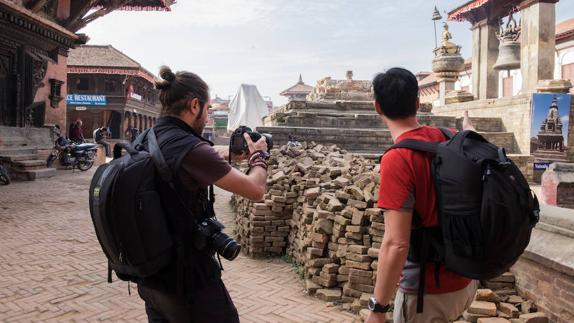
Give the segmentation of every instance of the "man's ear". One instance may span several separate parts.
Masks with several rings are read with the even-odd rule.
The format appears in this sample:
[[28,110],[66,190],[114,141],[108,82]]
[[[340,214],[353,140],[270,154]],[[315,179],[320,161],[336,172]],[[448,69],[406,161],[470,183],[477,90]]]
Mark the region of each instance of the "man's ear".
[[188,101],[188,108],[190,112],[194,115],[196,115],[199,113],[199,109],[201,109],[199,101],[197,98],[193,98],[192,100]]
[[417,97],[416,102],[416,110],[418,113],[420,106],[420,99],[421,98]]
[[383,115],[382,109],[380,103],[379,103],[376,101],[374,101],[374,106],[376,111],[379,115]]

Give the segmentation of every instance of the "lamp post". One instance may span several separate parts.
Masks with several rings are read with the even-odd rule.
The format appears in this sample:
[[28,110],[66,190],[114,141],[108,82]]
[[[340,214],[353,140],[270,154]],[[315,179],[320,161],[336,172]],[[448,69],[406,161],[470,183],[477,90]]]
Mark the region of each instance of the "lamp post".
[[442,17],[436,6],[435,5],[432,18],[434,26],[435,44],[435,48],[439,47],[438,46],[436,28],[436,21],[442,19]]

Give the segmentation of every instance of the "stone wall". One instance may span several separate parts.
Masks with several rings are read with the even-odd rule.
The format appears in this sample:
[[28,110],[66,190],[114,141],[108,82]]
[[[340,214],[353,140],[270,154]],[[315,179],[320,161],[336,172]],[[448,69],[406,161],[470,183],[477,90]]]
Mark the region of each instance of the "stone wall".
[[[511,132],[514,134],[516,147],[515,153],[522,154],[530,154],[530,139],[531,135],[530,131],[531,123],[531,94],[523,94],[518,96],[507,98],[480,100],[451,104],[433,109],[434,114],[440,116],[455,116],[460,117],[465,110],[468,110],[471,117],[483,117],[500,118],[502,121],[503,131]],[[574,163],[574,122],[569,122],[569,134],[567,142],[567,160]],[[574,97],[572,97],[570,113],[570,120],[574,120]]]
[[530,244],[524,254],[511,270],[516,276],[517,288],[520,294],[536,302],[539,308],[549,314],[551,322],[564,323],[574,321],[574,210],[542,205],[541,221],[533,232]]
[[433,114],[441,116],[454,116],[461,117],[464,111],[468,110],[471,117],[478,117],[501,118],[503,126],[503,131],[512,132],[514,135],[516,148],[514,152],[520,154],[530,154],[530,148],[531,107],[531,99],[530,95],[522,95],[509,98],[478,100],[460,103],[455,103],[433,109]]

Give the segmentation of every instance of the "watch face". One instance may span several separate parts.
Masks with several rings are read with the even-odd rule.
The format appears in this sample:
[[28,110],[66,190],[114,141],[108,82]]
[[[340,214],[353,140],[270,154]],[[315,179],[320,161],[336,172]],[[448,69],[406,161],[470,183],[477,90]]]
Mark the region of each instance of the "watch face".
[[376,303],[376,299],[374,297],[370,297],[368,303],[368,309],[372,311],[374,310]]

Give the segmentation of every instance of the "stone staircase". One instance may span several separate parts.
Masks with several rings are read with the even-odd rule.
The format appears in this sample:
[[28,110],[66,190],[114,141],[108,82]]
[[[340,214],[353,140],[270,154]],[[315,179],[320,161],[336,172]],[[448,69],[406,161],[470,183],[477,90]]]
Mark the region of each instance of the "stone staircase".
[[36,179],[52,177],[56,174],[56,170],[52,168],[46,168],[46,158],[52,146],[50,134],[50,130],[46,128],[26,128],[0,127],[0,162],[7,166],[13,181],[31,181]]
[[[275,144],[280,145],[286,143],[289,135],[293,135],[300,141],[313,141],[326,145],[334,144],[353,153],[369,156],[378,156],[392,144],[392,138],[389,131],[381,119],[376,113],[371,102],[339,102],[331,103],[291,102],[266,118],[263,127],[257,127],[258,131],[272,133]],[[504,147],[509,154],[515,153],[516,149],[514,133],[504,131],[501,119],[497,118],[470,118],[475,127],[486,139],[499,146]],[[436,116],[422,113],[418,116],[421,124],[439,127],[462,129],[462,117]]]

